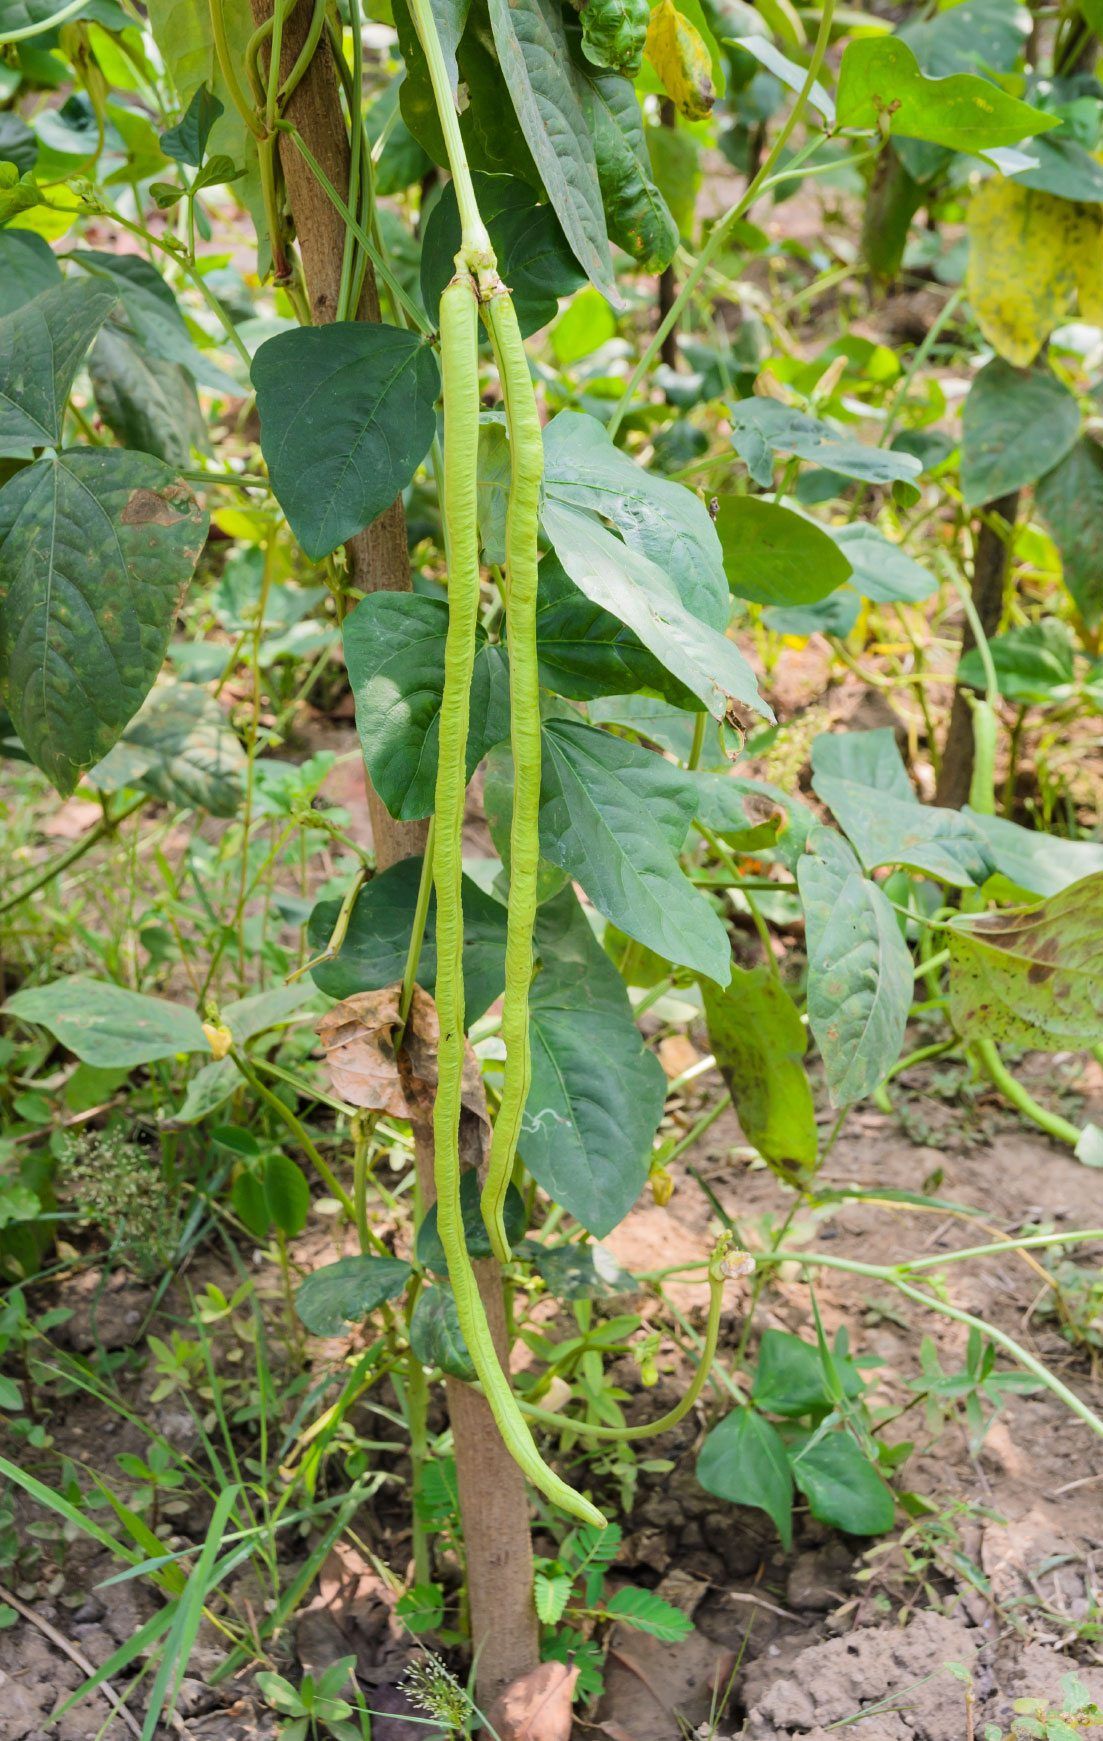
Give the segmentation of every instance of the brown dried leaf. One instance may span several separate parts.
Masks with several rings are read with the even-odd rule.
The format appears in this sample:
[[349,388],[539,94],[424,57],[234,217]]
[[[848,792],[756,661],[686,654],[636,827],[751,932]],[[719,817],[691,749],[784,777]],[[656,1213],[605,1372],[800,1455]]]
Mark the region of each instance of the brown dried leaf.
[[511,1683],[496,1700],[488,1715],[490,1724],[502,1741],[569,1741],[572,1722],[572,1697],[580,1669],[550,1660]]
[[[422,988],[416,986],[401,1050],[396,1054],[401,986],[397,984],[377,991],[359,993],[334,1005],[319,1019],[318,1030],[334,1092],[352,1105],[424,1125],[431,1120],[437,1081],[439,1024],[435,1002]],[[466,1046],[462,1088],[461,1157],[471,1165],[480,1163],[490,1129],[480,1068],[472,1049]]]

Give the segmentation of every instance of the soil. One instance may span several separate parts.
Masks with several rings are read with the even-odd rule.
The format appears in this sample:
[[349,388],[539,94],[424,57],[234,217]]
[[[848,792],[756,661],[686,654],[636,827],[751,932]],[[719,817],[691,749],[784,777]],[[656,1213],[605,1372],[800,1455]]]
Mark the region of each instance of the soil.
[[[1097,1439],[1048,1392],[1008,1399],[977,1449],[956,1416],[931,1432],[916,1408],[891,1431],[916,1441],[901,1480],[953,1534],[940,1561],[926,1564],[915,1540],[848,1541],[799,1512],[792,1552],[784,1555],[764,1514],[725,1505],[698,1488],[692,1470],[703,1426],[719,1399],[646,1449],[674,1467],[640,1479],[616,1573],[651,1586],[693,1615],[696,1631],[677,1647],[625,1632],[612,1637],[605,1696],[593,1720],[612,1741],[673,1741],[721,1708],[717,1736],[809,1737],[874,1706],[861,1728],[868,1741],[952,1741],[967,1735],[966,1692],[971,1678],[975,1725],[1008,1723],[1016,1697],[1059,1698],[1061,1676],[1072,1670],[1103,1704],[1103,1660],[1086,1622],[1098,1614],[1103,1535],[1103,1460]],[[788,1237],[873,1264],[954,1248],[1042,1221],[1070,1230],[1100,1222],[1100,1176],[1016,1122],[993,1098],[954,1098],[955,1081],[925,1068],[907,1076],[892,1117],[870,1109],[853,1114],[820,1175],[824,1192],[923,1190],[983,1217],[846,1200],[799,1212]],[[625,1267],[639,1273],[701,1258],[719,1222],[708,1195],[748,1234],[787,1214],[791,1199],[747,1149],[729,1111],[677,1168],[677,1192],[665,1209],[644,1199],[606,1243]],[[297,1620],[293,1655],[307,1668],[353,1653],[370,1704],[399,1713],[376,1724],[381,1737],[424,1734],[402,1710],[397,1684],[408,1652],[386,1588],[367,1562],[347,1548],[327,1563],[319,1591]],[[877,1360],[875,1404],[903,1407],[927,1337],[948,1372],[964,1362],[966,1331],[861,1278],[825,1270],[816,1274],[816,1300],[829,1336],[845,1324],[855,1354]],[[78,1540],[60,1547],[18,1591],[18,1600],[96,1667],[129,1638],[156,1605],[141,1582],[101,1586],[117,1567]],[[34,1623],[21,1620],[0,1635],[0,1741],[113,1741],[129,1732],[97,1693],[51,1726],[50,1715],[86,1674]],[[950,1297],[1017,1337],[1097,1409],[1103,1396],[1091,1359],[1037,1312],[1047,1288],[1022,1257],[954,1267]],[[213,1688],[206,1680],[222,1655],[214,1631],[202,1637],[182,1689],[175,1733],[225,1741],[276,1734],[249,1677]],[[93,1335],[85,1277],[63,1285],[57,1297],[75,1311],[67,1331],[72,1346],[125,1350],[145,1316],[142,1288],[118,1272],[98,1298]],[[107,1472],[119,1450],[142,1448],[139,1432],[85,1396],[61,1406],[49,1423],[56,1450]],[[754,1327],[813,1333],[810,1291],[798,1274],[782,1271],[759,1300]],[[680,1357],[666,1344],[659,1386],[633,1396],[628,1417],[646,1419],[669,1406],[685,1382]],[[151,1405],[149,1369],[121,1382],[176,1444],[195,1431],[173,1400]],[[702,1284],[677,1277],[667,1287],[671,1303],[700,1321]],[[746,1299],[732,1283],[722,1343],[730,1355],[740,1334]],[[1039,1061],[1035,1091],[1071,1093],[1061,1059]],[[700,1077],[674,1120],[688,1125],[721,1085]],[[1103,1077],[1093,1063],[1076,1086],[1098,1113]],[[310,1268],[334,1254],[316,1233],[295,1256]],[[203,1535],[203,1508],[179,1518],[180,1541]],[[401,1538],[376,1543],[402,1569]],[[629,1389],[634,1375],[625,1361],[610,1376]],[[658,1304],[642,1294],[639,1308],[661,1322]],[[192,1285],[218,1275],[208,1262]]]

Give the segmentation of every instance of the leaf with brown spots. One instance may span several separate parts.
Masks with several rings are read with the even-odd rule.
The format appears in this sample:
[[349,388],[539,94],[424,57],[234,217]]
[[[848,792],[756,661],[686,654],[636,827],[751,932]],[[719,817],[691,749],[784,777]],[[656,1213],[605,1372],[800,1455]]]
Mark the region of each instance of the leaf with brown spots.
[[572,1702],[574,1689],[580,1670],[558,1661],[548,1661],[513,1682],[501,1693],[488,1714],[489,1724],[502,1741],[569,1741],[572,1723]]
[[1096,872],[1037,905],[975,915],[959,915],[950,922],[950,1013],[956,1030],[965,1038],[985,1038],[1043,1051],[1085,1048],[1103,1039],[1103,872]]
[[[400,983],[379,990],[357,994],[333,1006],[318,1022],[318,1031],[333,1090],[351,1105],[426,1125],[431,1121],[437,1082],[439,1024],[435,1002],[422,988],[416,986],[400,1049],[395,1050],[400,1028],[399,1011]],[[460,1141],[462,1160],[476,1165],[481,1161],[490,1128],[480,1067],[472,1049],[466,1046],[463,1077]]]
[[148,695],[162,664],[177,610],[206,539],[208,516],[171,468],[152,455],[115,449],[80,448],[42,458],[19,472],[0,491],[0,679],[5,680],[13,722],[27,752],[64,796],[73,790],[82,772],[99,762],[111,750]]

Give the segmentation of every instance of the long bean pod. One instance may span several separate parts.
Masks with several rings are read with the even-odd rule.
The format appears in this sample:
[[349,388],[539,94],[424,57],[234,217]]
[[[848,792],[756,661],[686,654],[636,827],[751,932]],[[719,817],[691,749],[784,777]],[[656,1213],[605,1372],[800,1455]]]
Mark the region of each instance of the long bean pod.
[[504,1083],[481,1201],[483,1218],[495,1256],[504,1263],[512,1256],[504,1223],[504,1209],[531,1081],[529,993],[533,969],[533,930],[537,906],[541,764],[541,730],[536,635],[538,575],[537,524],[543,464],[542,438],[531,378],[512,299],[507,292],[492,296],[484,305],[484,316],[491,339],[503,394],[509,440],[511,476],[506,525],[507,629],[510,675],[511,740],[514,780],[502,1036],[506,1050]]
[[485,1396],[506,1447],[533,1484],[564,1511],[600,1528],[605,1520],[599,1510],[552,1471],[541,1458],[494,1347],[465,1238],[460,1199],[459,1125],[465,1048],[462,955],[462,831],[466,786],[466,753],[479,598],[479,556],[476,504],[479,405],[477,297],[471,277],[462,270],[441,296],[440,323],[445,426],[444,508],[449,575],[449,610],[436,789],[433,864],[437,903],[437,965],[436,998],[440,1027],[437,1092],[434,1105],[434,1167],[439,1231],[463,1336]]

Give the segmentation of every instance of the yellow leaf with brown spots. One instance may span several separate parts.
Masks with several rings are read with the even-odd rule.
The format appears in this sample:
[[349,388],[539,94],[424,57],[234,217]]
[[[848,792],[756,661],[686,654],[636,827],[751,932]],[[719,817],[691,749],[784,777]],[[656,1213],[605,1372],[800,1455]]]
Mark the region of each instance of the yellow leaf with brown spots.
[[1067,319],[1078,297],[1081,317],[1090,324],[1103,324],[1103,215],[1097,207],[1062,199],[996,175],[981,185],[973,195],[968,218],[970,253],[965,288],[982,333],[1000,354],[1017,367],[1029,366],[1055,328]]
[[710,53],[700,33],[670,0],[661,0],[652,12],[645,45],[646,55],[678,111],[688,120],[704,119],[710,112],[715,101]]

